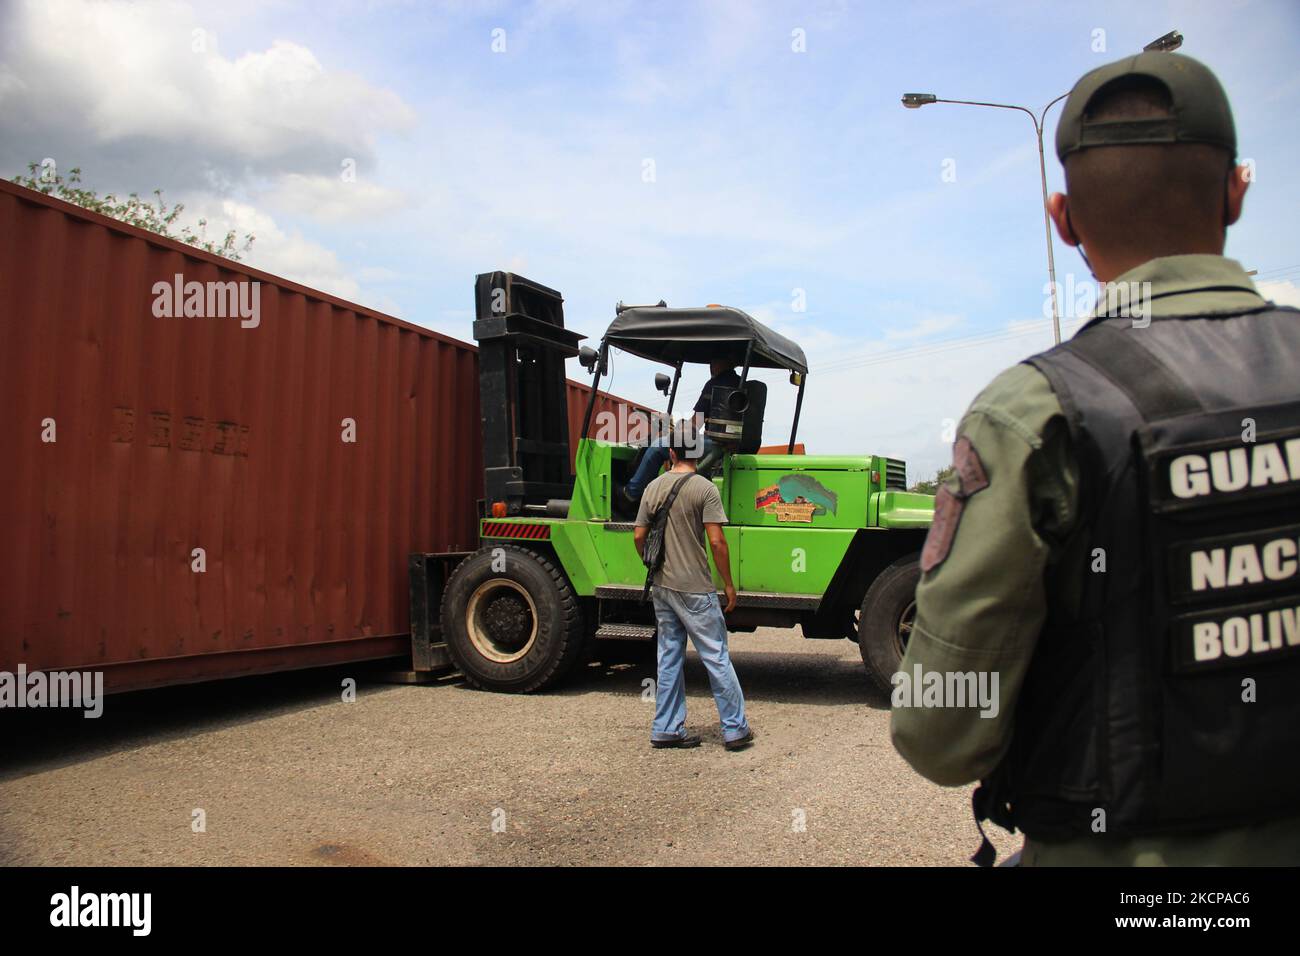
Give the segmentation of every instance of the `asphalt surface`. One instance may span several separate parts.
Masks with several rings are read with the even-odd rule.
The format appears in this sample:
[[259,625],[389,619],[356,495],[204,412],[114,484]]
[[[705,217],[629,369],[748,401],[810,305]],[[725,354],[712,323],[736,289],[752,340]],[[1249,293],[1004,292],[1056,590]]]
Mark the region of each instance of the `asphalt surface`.
[[[0,865],[335,865],[442,864],[966,865],[979,840],[969,810],[970,788],[937,788],[911,771],[889,744],[887,699],[869,687],[855,644],[801,639],[794,631],[732,635],[732,651],[758,742],[745,752],[725,752],[705,672],[692,650],[687,663],[689,726],[705,737],[694,751],[652,750],[648,743],[653,704],[642,699],[643,681],[655,677],[652,645],[605,641],[597,659],[556,691],[526,697],[474,691],[455,679],[424,687],[385,683],[383,665],[341,667],[109,697],[98,721],[67,712],[10,711],[0,716]],[[1001,854],[1016,849],[1017,839],[993,834]],[[357,680],[356,701],[343,702],[343,680]]]

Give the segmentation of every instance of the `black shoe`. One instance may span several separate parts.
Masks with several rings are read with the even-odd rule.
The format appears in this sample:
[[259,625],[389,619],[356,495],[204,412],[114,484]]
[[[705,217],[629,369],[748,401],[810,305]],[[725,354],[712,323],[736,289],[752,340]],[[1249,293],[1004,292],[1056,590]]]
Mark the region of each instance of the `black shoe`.
[[665,749],[669,748],[686,749],[698,747],[701,743],[701,737],[697,734],[690,734],[680,738],[665,740],[651,740],[652,747],[656,749]]
[[639,511],[640,499],[632,497],[628,492],[626,487],[621,487],[618,493],[618,499],[625,514],[634,519]]
[[744,737],[729,741],[723,742],[727,751],[736,751],[745,749],[753,744],[755,736],[751,729]]

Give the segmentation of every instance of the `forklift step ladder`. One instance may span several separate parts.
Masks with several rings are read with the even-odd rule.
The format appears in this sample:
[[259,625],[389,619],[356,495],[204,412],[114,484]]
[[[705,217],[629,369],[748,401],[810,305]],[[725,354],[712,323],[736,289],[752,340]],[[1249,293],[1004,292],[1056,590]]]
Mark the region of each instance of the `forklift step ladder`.
[[597,630],[595,634],[596,638],[638,641],[653,640],[656,635],[656,626],[628,623],[604,623]]

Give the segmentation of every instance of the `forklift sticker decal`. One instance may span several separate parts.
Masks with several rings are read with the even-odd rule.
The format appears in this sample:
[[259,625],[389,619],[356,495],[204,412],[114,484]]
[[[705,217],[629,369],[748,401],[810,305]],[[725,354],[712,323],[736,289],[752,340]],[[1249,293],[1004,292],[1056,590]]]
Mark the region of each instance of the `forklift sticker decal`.
[[835,514],[838,500],[836,493],[828,489],[814,478],[804,473],[782,475],[777,484],[761,488],[755,496],[755,506],[757,510],[775,514],[778,522],[812,523],[814,515]]

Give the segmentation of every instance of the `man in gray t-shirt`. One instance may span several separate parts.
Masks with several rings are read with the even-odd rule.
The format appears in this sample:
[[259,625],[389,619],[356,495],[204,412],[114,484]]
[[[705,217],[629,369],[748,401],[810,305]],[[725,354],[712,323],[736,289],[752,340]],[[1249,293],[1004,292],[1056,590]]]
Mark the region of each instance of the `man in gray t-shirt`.
[[671,469],[650,483],[641,499],[634,532],[637,551],[642,554],[653,515],[678,482],[683,482],[670,510],[664,532],[664,559],[653,583],[652,594],[657,622],[658,670],[656,709],[650,741],[655,748],[699,746],[700,735],[685,733],[686,710],[683,672],[686,638],[690,638],[706,668],[720,718],[726,749],[739,750],[751,744],[754,736],[745,718],[743,695],[728,653],[726,620],[710,572],[705,546],[706,537],[727,596],[726,613],[736,606],[736,593],[730,571],[729,551],[721,526],[728,521],[715,483],[696,472],[695,459],[688,455],[684,430],[675,427],[669,442]]

